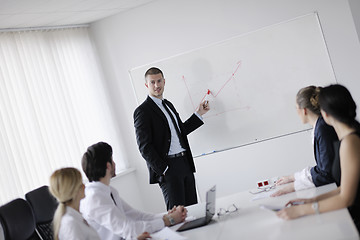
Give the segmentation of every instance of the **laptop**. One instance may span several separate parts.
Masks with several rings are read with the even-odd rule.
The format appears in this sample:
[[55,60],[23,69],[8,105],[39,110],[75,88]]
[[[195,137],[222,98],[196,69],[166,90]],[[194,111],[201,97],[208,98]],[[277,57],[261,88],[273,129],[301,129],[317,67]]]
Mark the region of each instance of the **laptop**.
[[190,221],[186,222],[179,228],[176,231],[180,232],[183,231],[203,226],[207,225],[211,220],[215,213],[215,209],[216,189],[216,185],[211,188],[211,189],[207,191],[206,196],[206,200],[205,217],[200,218]]

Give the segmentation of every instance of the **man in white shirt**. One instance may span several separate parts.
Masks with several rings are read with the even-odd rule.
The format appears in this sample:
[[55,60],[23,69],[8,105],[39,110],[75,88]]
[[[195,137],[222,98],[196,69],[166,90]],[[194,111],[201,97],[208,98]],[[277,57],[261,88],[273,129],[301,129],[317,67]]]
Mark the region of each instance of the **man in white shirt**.
[[112,149],[110,145],[104,142],[100,142],[93,145],[88,148],[82,159],[82,167],[90,183],[86,185],[85,193],[86,197],[81,202],[80,207],[80,211],[89,224],[97,231],[101,238],[110,240],[117,239],[134,239],[143,232],[147,232],[152,233],[161,229],[166,226],[170,226],[181,222],[185,220],[188,211],[183,206],[179,206],[173,209],[167,214],[150,214],[139,211],[133,208],[121,199],[117,190],[110,186],[110,179],[115,176],[115,163],[112,158]]

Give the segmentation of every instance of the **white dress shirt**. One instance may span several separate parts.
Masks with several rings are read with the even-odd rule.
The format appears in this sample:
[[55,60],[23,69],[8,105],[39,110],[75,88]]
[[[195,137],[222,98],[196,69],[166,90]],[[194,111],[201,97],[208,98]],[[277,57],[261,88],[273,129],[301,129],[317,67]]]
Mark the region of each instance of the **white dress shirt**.
[[[168,122],[171,134],[171,139],[170,146],[169,150],[168,155],[170,155],[178,153],[185,151],[185,149],[181,147],[180,141],[175,129],[174,125],[168,113],[162,104],[162,100],[151,96],[150,97],[162,111],[164,114]],[[174,118],[177,124],[178,129],[180,129],[179,126],[177,119],[175,115],[170,108],[171,107],[168,107]]]
[[61,221],[59,233],[59,240],[100,240],[100,238],[96,231],[86,223],[86,222],[80,213],[74,209],[70,207],[66,207],[66,212],[62,218]]
[[[156,104],[159,107],[166,117],[170,128],[171,136],[170,148],[169,149],[168,155],[171,155],[179,153],[185,151],[185,149],[181,147],[180,141],[175,129],[175,127],[168,113],[162,104],[162,99],[157,98],[149,95],[149,96]],[[178,126],[177,126],[180,130],[179,125],[177,119],[175,115],[170,108],[171,107],[168,107],[174,118]],[[202,119],[202,117],[196,111],[195,114],[201,121]]]
[[[146,231],[152,233],[161,229],[165,226],[164,222],[162,218],[163,214],[150,214],[138,211],[130,206],[122,199],[121,199],[117,190],[100,182],[91,182],[86,185],[85,192],[86,197],[80,202],[80,210],[87,222],[95,229],[103,240],[118,240],[122,238],[129,239],[136,239],[137,236]],[[110,197],[112,192],[114,200]]]
[[[295,177],[294,186],[295,191],[297,191],[309,188],[315,187],[315,185],[313,182],[313,180],[310,172],[312,167],[309,166],[298,172],[294,173],[294,179]],[[316,121],[315,126],[312,130],[311,132],[312,144],[314,147],[314,132],[318,121]]]

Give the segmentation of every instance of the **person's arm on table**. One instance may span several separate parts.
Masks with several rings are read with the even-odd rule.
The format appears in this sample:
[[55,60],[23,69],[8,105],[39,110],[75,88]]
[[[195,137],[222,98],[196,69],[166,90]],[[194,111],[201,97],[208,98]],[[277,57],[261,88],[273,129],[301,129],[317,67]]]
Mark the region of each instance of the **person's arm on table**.
[[[360,163],[357,158],[358,154],[358,149],[354,142],[351,142],[351,137],[357,137],[355,136],[350,136],[344,139],[340,151],[341,166],[341,178],[340,187],[328,193],[323,194],[317,197],[305,200],[305,204],[302,205],[292,206],[281,210],[276,214],[283,219],[292,219],[311,214],[332,211],[348,207],[352,205],[355,200],[359,182],[360,167]],[[312,204],[316,202],[318,204]],[[314,209],[317,208],[317,211]]]

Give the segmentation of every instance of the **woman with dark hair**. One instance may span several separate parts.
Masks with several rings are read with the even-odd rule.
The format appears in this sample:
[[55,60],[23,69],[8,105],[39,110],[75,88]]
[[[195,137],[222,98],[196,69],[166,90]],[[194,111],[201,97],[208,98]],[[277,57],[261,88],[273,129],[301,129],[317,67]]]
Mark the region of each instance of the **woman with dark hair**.
[[285,219],[292,219],[311,214],[316,214],[336,210],[347,207],[359,232],[360,208],[360,193],[359,189],[360,173],[360,123],[355,119],[356,115],[356,105],[349,91],[343,86],[336,84],[323,88],[320,93],[319,98],[321,113],[324,119],[329,125],[333,126],[338,136],[339,141],[335,149],[336,153],[332,170],[332,174],[338,187],[337,189],[310,199],[297,199],[289,201],[287,205],[291,205],[295,202],[303,201],[305,204],[285,208],[276,213],[278,216]]
[[275,184],[278,185],[289,183],[288,185],[272,194],[271,196],[274,197],[292,192],[314,187],[325,185],[334,182],[331,172],[334,156],[334,150],[333,143],[337,141],[338,139],[334,129],[330,126],[326,124],[320,112],[319,95],[321,87],[309,86],[299,90],[296,96],[296,107],[298,115],[302,122],[302,123],[311,125],[313,127],[312,136],[313,136],[312,140],[316,165],[312,167],[309,166],[291,175],[280,177]]

